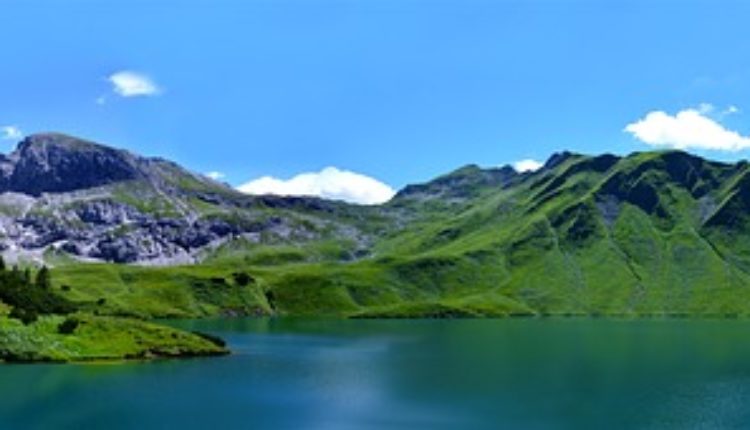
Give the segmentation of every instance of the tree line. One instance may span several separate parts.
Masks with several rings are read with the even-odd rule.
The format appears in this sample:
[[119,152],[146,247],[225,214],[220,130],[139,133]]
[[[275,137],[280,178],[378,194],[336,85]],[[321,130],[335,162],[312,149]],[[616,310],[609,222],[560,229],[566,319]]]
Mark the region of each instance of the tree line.
[[50,271],[46,266],[42,266],[33,277],[30,268],[20,269],[16,264],[9,269],[0,255],[0,301],[12,306],[10,317],[19,319],[26,324],[33,322],[42,314],[67,314],[75,311],[75,307],[72,302],[55,293],[52,288]]

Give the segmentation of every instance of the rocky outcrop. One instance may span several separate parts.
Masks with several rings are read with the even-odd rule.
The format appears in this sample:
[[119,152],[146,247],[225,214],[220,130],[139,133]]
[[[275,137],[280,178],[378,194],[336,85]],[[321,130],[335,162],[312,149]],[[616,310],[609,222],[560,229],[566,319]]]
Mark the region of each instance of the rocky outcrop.
[[26,137],[10,155],[0,155],[0,250],[11,261],[19,258],[40,261],[49,250],[56,250],[80,259],[143,264],[182,264],[196,261],[208,250],[234,238],[242,237],[251,241],[279,242],[313,240],[325,232],[341,230],[344,237],[360,235],[356,228],[321,219],[350,216],[341,204],[313,198],[253,197],[244,195],[225,185],[188,171],[168,160],[142,157],[128,152],[58,133],[45,133]]
[[437,199],[463,201],[475,197],[480,193],[489,189],[504,188],[520,175],[512,167],[508,166],[493,168],[483,169],[475,165],[467,165],[450,173],[423,184],[408,185],[394,196],[393,202],[397,204],[405,200],[433,200]]
[[58,208],[50,213],[30,212],[23,216],[5,220],[7,227],[5,236],[0,242],[7,248],[35,249],[54,248],[78,257],[123,263],[146,262],[150,261],[166,263],[188,263],[194,261],[198,252],[207,247],[241,235],[264,234],[268,240],[282,240],[305,235],[309,238],[315,237],[316,232],[308,231],[309,227],[293,225],[286,218],[274,217],[252,222],[246,217],[230,221],[217,217],[202,217],[192,220],[187,217],[164,217],[142,212],[132,206],[109,199],[74,203],[70,208]]
[[89,188],[119,182],[143,178],[145,174],[140,167],[141,159],[133,154],[64,135],[49,133],[29,136],[20,143],[15,151],[4,159],[0,186],[3,191],[12,191],[37,196],[44,192],[57,193]]

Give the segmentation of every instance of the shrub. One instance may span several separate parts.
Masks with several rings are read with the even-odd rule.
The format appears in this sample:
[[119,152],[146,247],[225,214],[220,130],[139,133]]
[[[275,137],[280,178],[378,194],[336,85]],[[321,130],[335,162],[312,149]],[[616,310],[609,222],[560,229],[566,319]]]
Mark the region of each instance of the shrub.
[[49,269],[44,265],[37,274],[36,281],[36,285],[41,288],[45,289],[49,289],[51,284]]
[[58,325],[58,333],[68,335],[66,334],[71,334],[76,330],[80,323],[79,319],[72,318],[68,318]]
[[237,285],[242,286],[246,286],[250,284],[255,282],[254,278],[250,275],[245,272],[236,272],[232,274],[234,280]]
[[15,316],[28,320],[35,320],[37,314],[48,314],[52,313],[65,314],[73,312],[75,308],[73,303],[59,295],[49,288],[49,272],[41,276],[41,282],[30,282],[25,273],[15,269],[11,271],[0,271],[0,301],[13,306],[15,311]]
[[31,309],[26,309],[16,307],[10,312],[9,317],[20,320],[24,325],[28,325],[37,321],[38,319],[38,314],[35,310]]

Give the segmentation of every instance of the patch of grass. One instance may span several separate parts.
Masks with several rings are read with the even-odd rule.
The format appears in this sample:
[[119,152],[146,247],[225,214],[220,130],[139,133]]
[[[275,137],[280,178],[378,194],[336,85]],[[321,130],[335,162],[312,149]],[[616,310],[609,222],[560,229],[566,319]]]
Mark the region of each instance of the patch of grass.
[[79,313],[76,317],[77,325],[70,333],[60,329],[68,320],[60,316],[44,316],[33,324],[25,325],[13,319],[0,318],[0,360],[11,362],[26,362],[37,361],[58,362],[157,358],[217,355],[228,353],[226,349],[201,336],[167,327],[132,319],[93,316]]

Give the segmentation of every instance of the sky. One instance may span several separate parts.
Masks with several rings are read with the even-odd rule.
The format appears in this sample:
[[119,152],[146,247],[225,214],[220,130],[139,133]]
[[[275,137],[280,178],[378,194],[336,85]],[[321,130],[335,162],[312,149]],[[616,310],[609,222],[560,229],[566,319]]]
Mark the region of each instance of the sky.
[[168,1],[0,0],[0,151],[10,152],[25,134],[57,130],[147,155],[164,157],[251,193],[309,194],[363,203],[382,202],[406,184],[426,181],[471,162],[486,167],[513,163],[520,170],[532,170],[556,151],[621,154],[659,148],[685,149],[711,158],[730,161],[748,157],[750,140],[750,108],[749,3],[705,1],[639,1],[325,0]]

